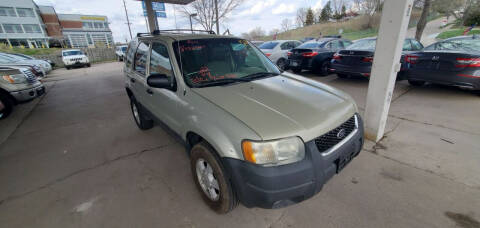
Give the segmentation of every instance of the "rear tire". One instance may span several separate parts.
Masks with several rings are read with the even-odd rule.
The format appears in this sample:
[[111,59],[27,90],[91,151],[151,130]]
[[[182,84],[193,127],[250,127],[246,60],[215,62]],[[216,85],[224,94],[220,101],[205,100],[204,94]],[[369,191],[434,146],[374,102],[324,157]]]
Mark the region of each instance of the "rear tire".
[[329,74],[328,70],[329,62],[327,61],[323,61],[321,64],[320,68],[318,69],[318,73],[322,76],[327,76]]
[[220,214],[225,214],[233,210],[238,205],[238,201],[234,192],[232,185],[227,177],[219,158],[216,156],[216,152],[209,144],[203,141],[192,147],[190,154],[190,160],[192,176],[197,187],[201,194],[204,201],[211,209]]
[[292,71],[297,74],[302,72],[302,69],[300,68],[292,68]]
[[67,70],[70,70],[72,68],[70,67],[66,67]]
[[287,68],[286,60],[282,58],[278,60],[276,64],[281,70],[285,71]]
[[4,119],[8,117],[11,113],[13,109],[14,103],[8,96],[0,92],[0,119]]
[[344,74],[338,74],[337,72],[337,77],[342,78],[348,78],[348,75]]
[[88,62],[87,67],[91,67],[91,64],[89,63]]
[[153,121],[146,118],[144,113],[141,110],[136,100],[132,97],[131,100],[130,105],[131,103],[131,109],[134,120],[138,127],[142,130],[147,130],[152,128],[153,126]]
[[409,84],[413,86],[423,86],[425,83],[425,81],[413,80],[408,80]]

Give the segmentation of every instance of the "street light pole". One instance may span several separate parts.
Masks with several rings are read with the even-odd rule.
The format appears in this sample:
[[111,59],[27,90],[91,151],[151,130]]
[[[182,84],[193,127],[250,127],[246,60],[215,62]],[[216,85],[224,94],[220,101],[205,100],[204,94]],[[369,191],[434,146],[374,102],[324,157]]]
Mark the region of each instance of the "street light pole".
[[123,0],[124,7],[127,21],[128,28],[129,30],[130,38],[133,39],[131,30],[130,25],[129,19],[126,6],[125,1],[126,0]]
[[218,35],[219,33],[219,25],[218,10],[218,0],[214,0],[215,6],[216,23],[216,31]]
[[192,21],[192,17],[196,17],[197,15],[197,13],[193,13],[195,14],[190,14],[189,16],[190,22],[191,32],[193,35],[193,28]]

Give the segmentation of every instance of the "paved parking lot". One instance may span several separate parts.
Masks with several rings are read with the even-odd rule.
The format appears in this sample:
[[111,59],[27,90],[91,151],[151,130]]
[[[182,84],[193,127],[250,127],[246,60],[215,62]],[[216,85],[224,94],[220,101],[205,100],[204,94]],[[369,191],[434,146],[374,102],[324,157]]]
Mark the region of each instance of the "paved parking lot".
[[[397,83],[385,137],[379,144],[367,143],[360,156],[328,183],[318,195],[299,204],[277,210],[250,209],[240,206],[228,215],[216,215],[203,202],[192,181],[187,154],[181,144],[159,126],[147,131],[139,131],[130,114],[128,99],[124,91],[121,63],[108,63],[69,71],[61,69],[53,72],[46,81],[48,93],[40,99],[16,108],[11,118],[0,122],[0,211],[0,227],[480,227],[480,120],[480,97],[464,91],[432,85],[420,88],[412,88],[405,82]],[[316,77],[307,72],[303,74],[341,89],[353,96],[363,111],[369,81],[358,79],[337,79],[335,75]]]

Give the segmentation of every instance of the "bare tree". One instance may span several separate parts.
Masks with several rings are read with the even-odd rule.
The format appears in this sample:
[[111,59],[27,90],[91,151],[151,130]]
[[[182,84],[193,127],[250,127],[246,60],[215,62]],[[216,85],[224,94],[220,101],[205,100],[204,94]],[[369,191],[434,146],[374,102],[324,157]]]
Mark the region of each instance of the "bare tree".
[[420,17],[419,21],[417,24],[416,32],[415,37],[419,42],[423,33],[423,31],[427,23],[427,19],[430,8],[431,0],[425,0],[424,3],[422,13]]
[[357,7],[366,14],[371,15],[375,14],[380,8],[383,1],[384,0],[354,0],[354,3],[356,7]]
[[307,12],[307,9],[305,8],[299,8],[297,11],[296,19],[296,23],[297,27],[303,27],[305,24]]
[[291,21],[287,18],[286,18],[282,20],[281,26],[281,30],[285,32],[286,31],[290,30],[291,28]]
[[[195,21],[199,23],[206,30],[213,30],[213,28],[216,24],[215,13],[215,5],[214,0],[196,0],[188,5],[181,7],[177,8],[184,16],[188,18],[191,14],[196,13],[197,15],[196,17],[192,17]],[[230,13],[242,3],[245,1],[243,0],[217,0],[218,6],[218,20],[226,19]]]
[[254,40],[265,36],[266,34],[266,33],[261,27],[257,27],[251,30],[247,33],[242,33],[241,36],[246,39],[250,40]]

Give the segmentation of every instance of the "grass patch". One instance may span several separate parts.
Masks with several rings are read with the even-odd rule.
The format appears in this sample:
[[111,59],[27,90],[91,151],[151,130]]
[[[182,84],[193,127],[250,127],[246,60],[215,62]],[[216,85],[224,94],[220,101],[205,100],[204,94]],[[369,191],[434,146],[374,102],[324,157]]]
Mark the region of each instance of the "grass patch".
[[342,38],[343,37],[350,40],[355,40],[364,38],[368,37],[372,37],[377,36],[378,32],[378,30],[376,29],[365,29],[367,30],[355,31],[346,31],[342,34]]
[[[463,29],[458,29],[446,31],[439,34],[436,38],[439,39],[445,39],[449,38],[463,35],[464,30],[465,28]],[[480,30],[479,29],[475,29],[471,31],[466,35],[480,34]]]
[[33,48],[22,48],[16,47],[10,48],[9,46],[5,45],[0,45],[0,52],[11,53],[18,53],[28,55],[47,55],[62,51],[62,49],[60,48],[41,48],[37,49]]

